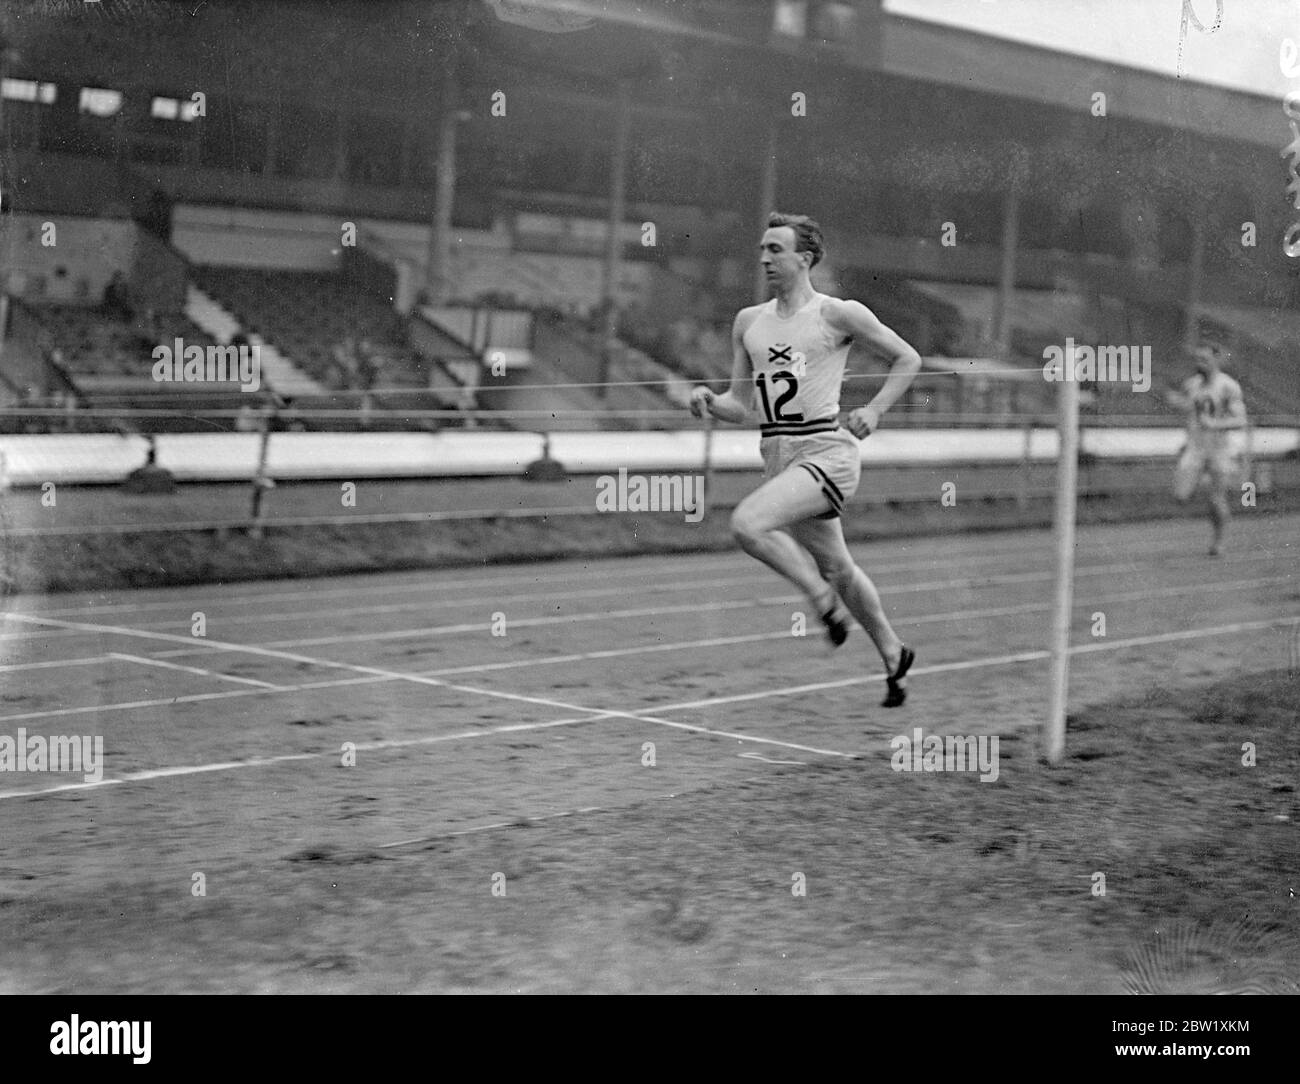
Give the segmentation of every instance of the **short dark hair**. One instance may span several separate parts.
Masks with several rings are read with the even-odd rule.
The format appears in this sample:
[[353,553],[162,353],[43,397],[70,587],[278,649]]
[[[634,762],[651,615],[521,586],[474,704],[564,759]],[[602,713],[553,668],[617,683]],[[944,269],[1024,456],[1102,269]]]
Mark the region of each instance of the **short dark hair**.
[[816,266],[821,260],[824,254],[824,241],[820,224],[808,216],[772,212],[769,216],[767,224],[768,228],[790,227],[795,232],[795,252],[808,251],[812,253],[811,266]]

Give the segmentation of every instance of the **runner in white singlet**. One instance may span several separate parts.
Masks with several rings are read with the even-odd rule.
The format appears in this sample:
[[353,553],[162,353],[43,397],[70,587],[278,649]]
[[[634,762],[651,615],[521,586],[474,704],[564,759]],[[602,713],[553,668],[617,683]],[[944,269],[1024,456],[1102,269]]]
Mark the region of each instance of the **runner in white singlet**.
[[[904,678],[916,655],[891,628],[874,585],[852,558],[845,543],[840,516],[858,484],[861,463],[858,443],[878,428],[880,416],[901,396],[922,365],[918,353],[858,302],[839,299],[814,291],[808,274],[823,254],[820,226],[805,216],[772,214],[761,242],[761,261],[774,295],[767,303],[740,310],[733,327],[733,366],[730,390],[719,396],[703,385],[692,392],[691,411],[738,423],[747,421],[752,406],[759,414],[766,481],[735,508],[730,525],[741,547],[795,584],[809,599],[836,646],[848,636],[848,612],[860,622],[873,641],[886,667],[886,707],[900,706],[907,696]],[[892,361],[891,372],[873,401],[849,414],[846,429],[838,422],[840,391],[849,348],[856,343],[877,351]]]
[[1212,557],[1220,555],[1230,515],[1229,493],[1237,489],[1246,478],[1245,449],[1246,412],[1240,384],[1219,369],[1225,353],[1218,345],[1206,344],[1195,349],[1196,375],[1189,377],[1179,390],[1167,393],[1166,400],[1187,413],[1187,442],[1175,467],[1174,494],[1181,503],[1190,500],[1200,482],[1205,477],[1213,534],[1209,552]]

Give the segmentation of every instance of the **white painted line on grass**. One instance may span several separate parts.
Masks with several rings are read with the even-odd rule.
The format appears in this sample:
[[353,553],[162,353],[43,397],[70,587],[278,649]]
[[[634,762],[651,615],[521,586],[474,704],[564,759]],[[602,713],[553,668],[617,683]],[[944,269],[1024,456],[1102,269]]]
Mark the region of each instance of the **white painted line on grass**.
[[[320,759],[334,760],[340,754],[332,750],[328,752],[272,755],[243,760],[142,770],[94,783],[62,784],[46,788],[21,791],[0,791],[0,799],[37,796],[71,790],[78,790],[113,784],[140,782],[248,768],[258,768],[293,762]],[[593,722],[603,718],[599,715],[534,723],[512,724],[496,727],[409,739],[396,739],[354,744],[358,753],[371,752],[435,744],[480,737],[486,737]]]
[[108,662],[112,656],[106,655],[66,659],[58,659],[7,665],[0,666],[0,672],[9,672],[35,669],[56,668],[68,666],[94,665]]
[[[428,676],[442,677],[462,673],[477,673],[680,650],[791,639],[789,628],[782,631],[657,644],[634,647],[460,666],[420,672]],[[897,616],[894,620],[900,625],[909,626],[927,623],[982,619],[992,617],[1021,615],[1049,610],[1051,603],[1044,602],[913,616],[909,615]],[[1186,584],[1170,588],[1160,588],[1098,597],[1076,602],[1076,608],[1161,597],[1181,597],[1187,594]],[[1240,590],[1252,587],[1291,584],[1292,578],[1243,580],[1210,585],[1198,589],[1199,593],[1229,590]]]
[[[396,739],[357,745],[358,751],[372,751],[495,736],[499,734],[583,724],[611,719],[654,723],[681,730],[846,759],[858,759],[859,755],[694,725],[662,718],[659,713],[696,709],[871,683],[883,680],[883,675],[872,675],[829,682],[783,687],[750,693],[656,706],[652,713],[574,707],[582,716],[408,739]],[[147,770],[96,783],[66,784],[38,790],[0,792],[0,798],[29,797],[100,786],[270,765],[287,762],[336,756],[332,753],[290,754],[232,762]],[[1300,616],[1242,623],[1080,645],[1071,649],[1071,654],[1111,651],[1126,648],[1300,624]],[[916,667],[910,675],[938,674],[1042,660],[1050,656],[1048,651],[1038,650],[1016,654]],[[202,695],[202,699],[258,694],[254,690]],[[93,708],[69,709],[83,712]]]
[[125,636],[134,638],[202,646],[206,650],[240,653],[307,664],[326,669],[337,669],[495,698],[566,710],[601,714],[599,710],[550,699],[456,684],[416,674],[317,658],[255,645],[245,645],[215,640],[196,640],[176,634],[142,630],[118,626],[96,625],[24,614],[5,613],[0,616],[7,620]]
[[[699,612],[718,612],[764,606],[786,605],[806,601],[802,595],[782,595],[764,598],[602,611],[532,618],[516,618],[507,622],[510,627],[536,627]],[[485,619],[470,623],[428,626],[379,632],[360,632],[333,636],[271,641],[259,646],[271,648],[334,646],[362,641],[381,641],[490,632],[491,621]],[[1051,570],[975,578],[965,577],[957,579],[898,585],[888,585],[883,589],[890,597],[905,593],[930,591],[974,590],[1020,583],[1051,582],[1055,574]],[[1078,569],[1075,576],[1096,575],[1133,571],[1132,563],[1093,566]],[[482,603],[486,612],[496,608],[492,603]]]
[[168,662],[157,659],[115,652],[109,654],[109,658],[128,661],[143,665],[188,673],[271,690],[278,690],[282,687],[270,682],[194,667]]
[[800,766],[806,763],[801,761],[781,760],[776,760],[768,758],[756,753],[748,752],[738,754],[739,757],[757,760],[762,762],[777,765]]
[[[787,629],[778,632],[711,638],[638,647],[598,651],[415,672],[413,677],[435,678],[464,673],[485,672],[670,651],[768,641],[783,640],[791,635]],[[181,704],[252,693],[185,694],[172,698],[30,712],[0,717],[0,722]],[[1048,604],[1021,604],[1012,606],[914,616],[901,619],[909,625],[1022,614],[1045,610]],[[267,692],[290,693],[319,689],[391,682],[402,678],[387,672],[357,677],[270,687]],[[1184,585],[1101,597],[1077,604],[1081,606],[1187,593]],[[1212,585],[1201,590],[1233,590],[1254,586],[1290,583],[1290,578],[1241,581]],[[174,657],[177,653],[165,652],[151,658]],[[203,653],[201,648],[193,648],[183,654]]]
[[[1245,632],[1300,624],[1300,617],[1274,619],[1136,637],[1106,642],[1102,641],[1070,647],[1070,654],[1105,652],[1128,648]],[[653,709],[656,713],[692,709],[834,689],[883,681],[883,673],[831,681],[783,687],[761,691],[657,706]],[[968,660],[912,668],[907,676],[944,673],[1041,660],[1050,657],[1050,651],[1041,649],[1002,656]]]

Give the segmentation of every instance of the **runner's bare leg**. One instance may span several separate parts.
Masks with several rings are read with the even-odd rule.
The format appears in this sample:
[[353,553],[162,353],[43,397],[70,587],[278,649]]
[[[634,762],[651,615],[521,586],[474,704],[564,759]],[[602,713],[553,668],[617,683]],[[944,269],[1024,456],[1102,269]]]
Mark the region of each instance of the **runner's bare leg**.
[[745,552],[766,564],[798,587],[808,597],[819,617],[834,605],[834,590],[823,577],[812,556],[789,531],[790,526],[830,510],[830,506],[817,481],[805,470],[796,467],[787,470],[766,482],[742,501],[733,512],[731,525],[734,537]]
[[839,518],[830,520],[808,520],[792,527],[791,532],[803,548],[811,554],[821,574],[837,591],[845,606],[861,624],[873,641],[890,674],[896,669],[900,658],[902,642],[888,621],[878,591],[869,577],[854,561],[843,536],[842,522]]

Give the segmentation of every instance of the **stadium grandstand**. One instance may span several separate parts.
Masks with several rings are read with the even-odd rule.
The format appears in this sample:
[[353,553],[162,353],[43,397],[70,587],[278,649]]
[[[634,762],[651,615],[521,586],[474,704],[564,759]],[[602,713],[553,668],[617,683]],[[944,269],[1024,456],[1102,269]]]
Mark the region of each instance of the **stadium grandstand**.
[[[332,21],[300,20],[298,5],[220,5],[199,42],[165,4],[152,6],[147,37],[114,17],[8,21],[3,77],[5,358],[0,385],[7,402],[50,413],[5,421],[6,429],[88,427],[235,427],[241,397],[217,386],[174,387],[151,380],[151,349],[170,342],[259,345],[265,394],[293,404],[305,427],[525,427],[549,413],[554,428],[677,428],[686,381],[726,377],[730,315],[755,296],[750,245],[764,208],[796,206],[821,219],[833,243],[819,285],[865,302],[922,351],[927,369],[904,406],[915,425],[993,425],[1050,411],[1050,388],[1029,378],[1052,342],[1149,343],[1159,379],[1179,372],[1181,348],[1208,330],[1229,345],[1254,416],[1295,414],[1296,268],[1273,243],[1240,244],[1243,222],[1272,239],[1287,226],[1276,190],[1276,106],[1255,96],[889,15],[879,2],[522,5],[544,21],[570,12],[581,32],[539,32],[507,5],[390,3],[381,22],[361,4],[334,4]],[[1092,393],[1084,409],[1101,422],[1177,423],[1158,398]],[[874,372],[861,358],[851,389],[866,394]],[[274,46],[291,30],[303,47],[287,57]],[[1091,87],[1109,89],[1100,118]]]

